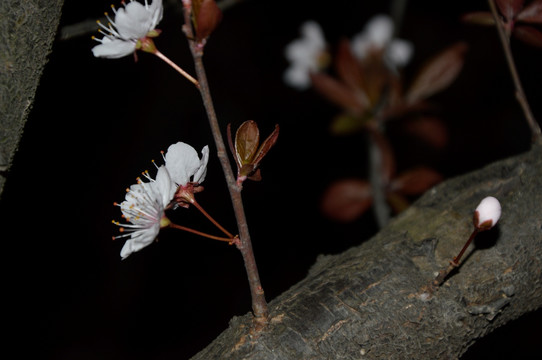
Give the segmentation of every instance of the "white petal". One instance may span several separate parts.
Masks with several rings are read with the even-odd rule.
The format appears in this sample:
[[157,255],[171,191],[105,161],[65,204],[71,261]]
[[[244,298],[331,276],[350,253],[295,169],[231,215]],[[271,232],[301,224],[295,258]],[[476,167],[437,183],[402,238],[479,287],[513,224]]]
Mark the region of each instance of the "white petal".
[[151,30],[155,28],[157,24],[161,21],[163,14],[163,9],[162,0],[154,0],[151,5],[150,5],[148,10],[151,14]]
[[311,80],[310,78],[308,69],[306,67],[293,64],[293,65],[287,68],[283,76],[283,79],[286,84],[298,90],[305,90],[309,88],[311,84]]
[[408,63],[412,56],[414,50],[412,44],[406,40],[394,39],[388,46],[386,51],[386,55],[389,60],[393,65],[398,66],[404,66]]
[[190,181],[190,177],[195,174],[200,165],[200,160],[196,151],[192,146],[182,142],[178,142],[178,143],[171,145],[168,149],[165,156],[165,165],[173,181],[178,185],[185,185]]
[[207,171],[207,165],[209,158],[209,150],[208,146],[205,146],[202,150],[202,157],[200,161],[200,165],[198,169],[196,171],[193,177],[193,182],[200,183],[202,183],[205,179]]
[[129,39],[138,39],[144,37],[152,28],[152,15],[141,3],[134,1],[129,3],[123,8],[118,9],[115,16],[115,25],[119,34],[120,34],[122,38]]
[[325,40],[323,31],[321,27],[317,22],[311,20],[302,24],[300,31],[306,41],[312,45],[319,48],[323,49],[325,46]]
[[124,246],[121,250],[121,255],[122,259],[124,259],[134,252],[139,251],[153,242],[157,236],[160,230],[160,226],[159,222],[152,227],[134,232],[131,238],[125,242]]
[[170,202],[172,200],[176,190],[175,186],[171,180],[169,172],[165,166],[161,166],[158,170],[155,181],[155,188],[158,193],[161,200],[161,204],[164,209]]
[[370,20],[365,27],[367,35],[373,45],[378,48],[382,48],[386,46],[388,42],[390,42],[393,36],[394,26],[393,22],[389,16],[385,15],[377,15]]
[[135,43],[119,39],[110,40],[109,38],[105,37],[102,40],[102,44],[96,46],[92,48],[93,55],[96,57],[113,58],[118,58],[126,56],[134,52],[135,50]]

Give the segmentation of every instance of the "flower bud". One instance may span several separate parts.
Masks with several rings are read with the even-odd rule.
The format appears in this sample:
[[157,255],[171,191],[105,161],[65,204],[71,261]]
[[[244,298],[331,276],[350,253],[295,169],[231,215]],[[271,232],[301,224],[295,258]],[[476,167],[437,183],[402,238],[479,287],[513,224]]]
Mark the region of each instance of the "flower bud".
[[501,206],[498,200],[494,197],[489,196],[483,199],[475,210],[473,222],[475,227],[480,231],[487,230],[491,229],[498,221],[501,215]]

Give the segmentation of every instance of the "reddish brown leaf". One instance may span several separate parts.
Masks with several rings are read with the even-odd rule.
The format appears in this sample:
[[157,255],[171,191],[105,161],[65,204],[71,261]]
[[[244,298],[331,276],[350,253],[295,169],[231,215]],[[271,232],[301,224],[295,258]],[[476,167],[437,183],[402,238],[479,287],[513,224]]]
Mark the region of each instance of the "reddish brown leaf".
[[448,143],[448,132],[442,120],[434,117],[423,117],[408,121],[404,125],[407,132],[425,141],[429,144],[437,148],[443,148]]
[[542,23],[542,0],[535,0],[530,3],[517,15],[516,20],[527,23]]
[[391,182],[389,190],[392,192],[396,192],[405,195],[419,195],[443,180],[443,177],[437,172],[427,167],[419,167],[402,173]]
[[200,42],[204,41],[214,30],[218,25],[222,18],[222,13],[216,4],[215,0],[200,0],[198,4],[199,8],[194,10],[196,35],[196,40]]
[[259,144],[259,132],[257,124],[253,120],[248,120],[243,123],[238,129],[236,133],[235,140],[235,149],[238,163],[242,165],[251,164],[258,148]]
[[491,13],[489,12],[472,12],[470,13],[465,14],[461,17],[461,21],[468,23],[479,25],[495,25],[495,22],[493,17]]
[[372,204],[371,187],[367,181],[355,179],[346,179],[335,182],[331,185],[324,194],[321,208],[323,213],[330,218],[338,221],[345,222],[353,221],[367,211]]
[[351,51],[350,44],[349,40],[342,40],[339,44],[337,54],[335,60],[335,64],[337,73],[343,82],[353,89],[361,89],[363,82],[363,76],[362,69],[358,60],[354,56]]
[[277,142],[279,133],[279,126],[278,123],[275,127],[274,131],[267,137],[259,148],[257,153],[254,158],[253,163],[256,168],[259,164],[259,163],[263,158],[275,144]]
[[359,96],[351,89],[343,83],[338,81],[327,74],[321,73],[313,73],[311,76],[312,83],[315,89],[330,101],[343,108],[346,110],[361,114],[365,109],[365,107]]
[[463,66],[465,53],[467,49],[466,43],[460,42],[451,46],[440,53],[432,59],[424,66],[415,79],[406,95],[407,103],[411,104],[428,97],[448,87],[457,77]]
[[513,20],[523,7],[524,0],[494,0],[500,12],[505,18],[509,22]]
[[531,26],[516,26],[513,35],[517,38],[529,45],[538,47],[542,47],[542,33],[538,30]]

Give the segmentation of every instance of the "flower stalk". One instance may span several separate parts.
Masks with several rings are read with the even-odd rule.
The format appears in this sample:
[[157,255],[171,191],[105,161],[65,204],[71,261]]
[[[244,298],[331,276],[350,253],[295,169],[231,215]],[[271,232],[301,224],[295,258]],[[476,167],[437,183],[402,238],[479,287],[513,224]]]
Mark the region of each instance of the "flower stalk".
[[215,144],[217,148],[217,154],[224,173],[233,207],[238,227],[239,235],[239,241],[235,242],[243,257],[251,292],[255,330],[259,331],[266,325],[268,314],[267,304],[261,284],[252,246],[251,240],[241,195],[242,188],[238,185],[229,160],[225,144],[223,139],[212,99],[202,58],[203,54],[203,44],[196,41],[192,26],[191,13],[192,15],[191,1],[187,0],[183,0],[183,8],[185,23],[183,29],[188,40],[191,52],[194,60],[196,73],[199,84],[199,88],[211,129]]

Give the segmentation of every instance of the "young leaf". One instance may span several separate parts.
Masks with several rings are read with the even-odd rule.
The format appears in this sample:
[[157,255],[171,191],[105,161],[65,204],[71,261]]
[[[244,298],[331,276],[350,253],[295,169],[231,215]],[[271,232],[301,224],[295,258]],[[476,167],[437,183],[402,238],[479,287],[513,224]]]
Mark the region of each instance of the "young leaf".
[[203,42],[214,30],[220,22],[222,18],[222,13],[216,4],[215,0],[193,0],[193,9],[195,22],[196,38],[197,42]]
[[343,83],[326,74],[320,73],[313,73],[311,76],[312,83],[315,88],[319,92],[330,101],[346,110],[359,114],[365,110],[365,106],[361,96]]
[[529,45],[540,47],[542,47],[542,33],[538,30],[531,26],[516,26],[513,35],[517,38]]
[[500,12],[505,18],[509,22],[513,21],[516,15],[520,12],[523,7],[524,0],[494,0]]
[[243,123],[238,129],[236,133],[235,140],[235,152],[238,159],[238,163],[242,165],[251,164],[258,148],[259,144],[259,132],[257,124],[253,120],[248,120]]
[[279,126],[278,123],[275,127],[274,131],[267,137],[259,148],[256,155],[255,156],[253,162],[254,166],[257,167],[263,158],[275,144],[278,139],[279,131]]
[[422,117],[411,120],[409,120],[403,125],[406,132],[419,138],[436,148],[443,148],[448,142],[448,132],[442,120],[435,117]]
[[542,23],[542,0],[535,0],[530,3],[517,15],[516,20],[527,23],[538,23],[538,24]]
[[330,218],[338,221],[345,222],[353,221],[369,209],[372,203],[371,187],[367,181],[355,179],[345,179],[333,183],[326,191],[323,197],[322,202],[321,209],[324,214]]
[[489,12],[472,12],[470,13],[464,14],[461,18],[462,21],[465,22],[478,25],[495,25],[495,22],[493,17],[491,13]]
[[406,195],[419,195],[443,180],[443,177],[437,172],[427,167],[422,166],[402,173],[390,183],[390,191]]
[[415,79],[406,95],[407,103],[411,104],[428,97],[446,88],[455,80],[463,66],[465,53],[467,49],[467,45],[463,42],[459,42],[446,49],[428,62],[422,69]]

